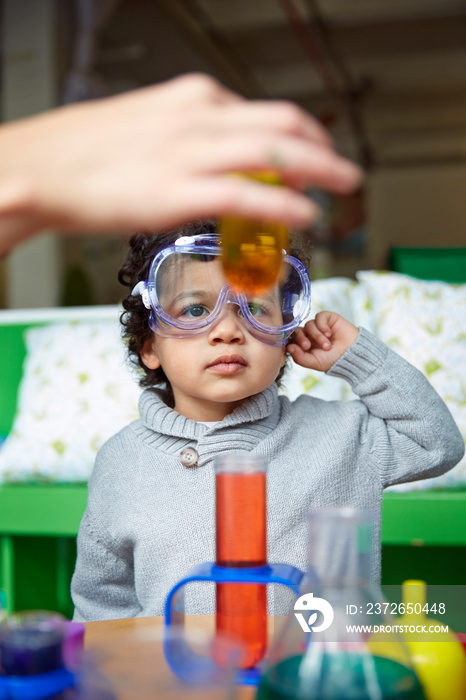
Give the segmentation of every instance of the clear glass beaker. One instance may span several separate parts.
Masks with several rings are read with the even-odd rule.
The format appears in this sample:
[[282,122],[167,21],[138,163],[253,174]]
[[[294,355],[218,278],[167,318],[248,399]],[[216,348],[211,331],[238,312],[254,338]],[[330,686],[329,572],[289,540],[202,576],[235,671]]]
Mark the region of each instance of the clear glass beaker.
[[[394,629],[393,622],[389,618],[379,585],[370,578],[373,570],[374,517],[370,512],[350,508],[316,510],[309,517],[309,568],[302,587],[302,593],[271,648],[268,663],[258,691],[257,700],[424,700],[424,694],[412,666],[407,648]],[[383,628],[384,634],[374,632]]]

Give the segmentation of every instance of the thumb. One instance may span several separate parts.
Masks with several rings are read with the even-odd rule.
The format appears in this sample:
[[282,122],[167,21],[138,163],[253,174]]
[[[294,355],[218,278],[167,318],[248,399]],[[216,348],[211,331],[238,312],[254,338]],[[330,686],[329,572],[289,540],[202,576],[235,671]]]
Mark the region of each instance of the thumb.
[[306,368],[311,369],[318,369],[314,359],[311,353],[305,351],[297,344],[292,343],[287,346],[288,353],[289,352],[295,363]]

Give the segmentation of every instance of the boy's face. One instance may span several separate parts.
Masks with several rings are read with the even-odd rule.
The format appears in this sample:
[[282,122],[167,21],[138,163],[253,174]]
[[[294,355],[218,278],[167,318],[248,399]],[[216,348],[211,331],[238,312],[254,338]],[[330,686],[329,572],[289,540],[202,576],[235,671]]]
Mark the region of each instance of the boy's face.
[[[247,332],[238,307],[235,303],[227,303],[216,323],[208,327],[205,334],[188,338],[167,338],[156,335],[145,344],[141,357],[145,365],[151,369],[162,367],[172,387],[177,412],[189,418],[200,421],[213,421],[222,419],[249,397],[262,391],[273,383],[286,359],[286,348],[267,345]],[[173,277],[160,297],[163,305],[176,299],[176,308],[172,306],[171,313],[189,318],[198,317],[211,312],[221,288],[225,281],[220,261],[216,260],[209,262],[194,262],[183,269],[183,275]],[[282,324],[280,301],[268,298],[267,311],[276,326]],[[165,292],[167,301],[163,299]]]

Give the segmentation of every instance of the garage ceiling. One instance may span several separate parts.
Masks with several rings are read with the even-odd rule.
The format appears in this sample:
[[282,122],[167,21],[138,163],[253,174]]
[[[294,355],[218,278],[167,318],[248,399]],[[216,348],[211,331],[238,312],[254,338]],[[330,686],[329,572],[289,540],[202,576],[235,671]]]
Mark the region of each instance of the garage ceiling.
[[367,167],[459,162],[466,161],[466,1],[461,0],[121,0],[100,36],[96,67],[113,92],[161,80],[185,71],[202,70],[212,73],[229,86],[249,97],[292,99],[323,121],[332,130],[341,151],[363,163]]

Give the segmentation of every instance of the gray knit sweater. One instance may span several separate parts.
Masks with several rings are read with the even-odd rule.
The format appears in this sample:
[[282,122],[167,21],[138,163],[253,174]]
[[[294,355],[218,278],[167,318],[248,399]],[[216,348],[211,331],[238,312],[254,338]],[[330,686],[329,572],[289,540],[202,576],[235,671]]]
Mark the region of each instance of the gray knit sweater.
[[[85,621],[163,614],[164,601],[171,587],[196,563],[215,560],[215,504],[213,458],[218,453],[242,450],[263,455],[267,459],[268,560],[306,568],[306,512],[316,507],[350,505],[377,511],[377,542],[372,575],[376,580],[380,575],[380,520],[383,488],[391,484],[439,475],[453,467],[464,454],[464,442],[445,404],[421,373],[362,328],[357,340],[327,373],[346,379],[360,399],[348,402],[327,402],[303,395],[293,402],[278,394],[275,384],[253,396],[211,428],[191,420],[166,407],[155,390],[144,391],[140,400],[140,417],[109,440],[99,452],[89,484],[88,502],[78,535],[78,557],[72,584],[75,619]],[[206,612],[207,588],[198,583],[187,599],[188,612]],[[183,467],[178,456],[184,447],[193,446],[199,454],[198,467]]]

